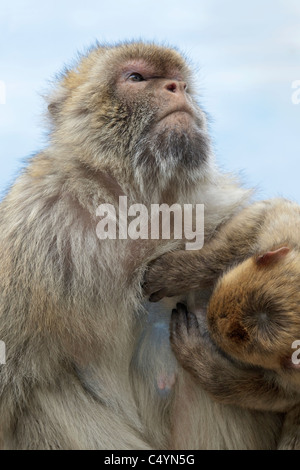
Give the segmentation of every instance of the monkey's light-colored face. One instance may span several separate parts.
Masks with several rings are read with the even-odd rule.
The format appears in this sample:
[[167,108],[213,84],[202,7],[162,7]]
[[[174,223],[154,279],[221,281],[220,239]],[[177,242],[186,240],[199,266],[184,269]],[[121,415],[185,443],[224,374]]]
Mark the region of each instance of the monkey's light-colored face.
[[[196,103],[192,88],[190,71],[181,55],[174,50],[158,46],[137,43],[107,48],[98,47],[80,62],[78,66],[65,74],[56,91],[50,99],[49,109],[54,120],[54,134],[59,133],[67,144],[81,149],[82,158],[89,154],[89,163],[93,161],[94,166],[113,156],[123,164],[125,160],[139,179],[149,179],[150,174],[161,183],[172,177],[195,181],[203,177],[210,155],[210,142],[207,132],[205,115]],[[67,114],[69,119],[63,119]]]
[[135,142],[132,154],[134,166],[154,169],[163,169],[162,173],[175,176],[179,169],[197,171],[208,159],[210,151],[205,119],[204,115],[194,102],[193,97],[189,94],[187,80],[179,67],[160,68],[161,66],[149,63],[145,58],[134,61],[129,61],[121,70],[117,86],[117,95],[120,101],[124,103],[132,119],[136,121],[132,129],[139,129],[139,133],[132,135],[132,142]]
[[158,68],[150,64],[145,60],[141,60],[131,61],[122,67],[118,82],[118,86],[120,98],[127,97],[129,106],[134,109],[134,105],[137,101],[142,105],[149,105],[149,111],[153,116],[153,128],[158,130],[176,128],[180,131],[184,131],[189,132],[195,121],[195,111],[191,100],[187,93],[187,83],[183,80],[183,75],[178,69],[163,71],[158,70]]

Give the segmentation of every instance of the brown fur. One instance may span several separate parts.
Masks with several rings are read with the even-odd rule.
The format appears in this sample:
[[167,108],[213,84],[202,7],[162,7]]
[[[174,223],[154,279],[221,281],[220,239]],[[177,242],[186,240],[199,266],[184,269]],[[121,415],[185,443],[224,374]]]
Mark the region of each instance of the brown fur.
[[[300,399],[300,382],[299,367],[292,362],[292,343],[300,338],[300,296],[299,292],[300,274],[300,206],[284,200],[275,200],[256,204],[244,210],[221,229],[215,239],[199,253],[187,254],[189,264],[183,267],[184,254],[182,253],[178,264],[179,290],[184,286],[189,276],[194,276],[197,269],[199,286],[217,281],[207,307],[208,332],[201,329],[202,317],[199,324],[194,314],[187,313],[184,306],[180,305],[173,315],[171,339],[172,347],[181,364],[195,376],[212,396],[223,403],[234,403],[247,408],[262,410],[287,411],[295,407],[287,416],[279,448],[300,449],[300,426],[299,413]],[[165,292],[178,291],[178,286],[173,282],[175,275],[175,265],[178,261],[180,252],[165,256],[171,267],[171,256],[175,257],[171,269],[164,276],[164,283],[171,282],[170,286],[163,286],[158,296]],[[216,350],[211,343],[209,348],[203,342],[203,334],[209,334],[220,350]],[[161,268],[162,262],[151,267],[153,271]],[[190,271],[193,256],[194,264]],[[148,290],[150,286],[148,273]]]
[[[172,240],[99,240],[96,234],[98,206],[105,202],[117,207],[119,194],[128,195],[128,203],[162,203],[165,194],[176,203],[204,203],[206,208],[206,236],[212,237],[219,225],[232,217],[247,201],[249,194],[227,176],[220,173],[213,162],[204,115],[197,103],[193,91],[189,67],[177,51],[151,44],[130,43],[109,47],[97,46],[75,66],[64,73],[48,99],[51,126],[48,147],[33,158],[0,205],[0,258],[1,268],[0,339],[6,343],[8,364],[1,366],[0,395],[0,439],[2,449],[60,449],[275,448],[281,422],[276,415],[243,411],[233,406],[216,405],[201,388],[186,379],[170,348],[168,326],[173,303],[164,301],[153,306],[144,301],[141,285],[147,264],[164,253],[182,247],[181,242]],[[190,404],[183,422],[176,418],[177,402],[183,393]],[[128,79],[131,72],[146,74],[147,80],[135,83]],[[186,108],[186,113],[175,113],[162,119],[165,112]],[[261,432],[257,433],[257,420],[262,421]]]

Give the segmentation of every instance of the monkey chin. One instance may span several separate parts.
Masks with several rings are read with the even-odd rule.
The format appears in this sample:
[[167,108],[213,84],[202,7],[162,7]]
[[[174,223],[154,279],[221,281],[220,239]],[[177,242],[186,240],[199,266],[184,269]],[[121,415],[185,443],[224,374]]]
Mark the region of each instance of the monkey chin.
[[[210,141],[206,132],[201,130],[194,124],[187,129],[183,129],[177,122],[172,126],[161,123],[160,128],[156,127],[153,131],[150,139],[139,142],[134,155],[134,165],[137,176],[137,179],[140,183],[142,192],[146,191],[150,193],[165,189],[168,185],[179,180],[183,183],[183,178],[189,186],[191,192],[201,181],[207,177],[207,172],[211,155]],[[151,167],[153,177],[149,179],[149,170]],[[184,115],[183,119],[187,119]]]
[[[137,141],[133,147],[131,158],[137,181],[143,194],[150,194],[154,197],[159,197],[159,193],[163,191],[172,184],[176,186],[180,180],[180,187],[192,191],[206,178],[210,176],[210,162],[212,155],[210,139],[206,127],[202,125],[201,120],[184,111],[173,111],[151,125]],[[152,177],[148,178],[151,170]]]

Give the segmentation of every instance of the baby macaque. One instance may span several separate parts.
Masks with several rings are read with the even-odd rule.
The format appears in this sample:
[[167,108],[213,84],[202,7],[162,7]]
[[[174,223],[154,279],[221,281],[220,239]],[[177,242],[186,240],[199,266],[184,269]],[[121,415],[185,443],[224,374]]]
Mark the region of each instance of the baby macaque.
[[[173,252],[159,259],[150,267],[146,281],[147,292],[152,294],[151,299],[156,300],[164,295],[171,296],[187,290],[189,285],[193,288],[212,286],[212,294],[207,306],[207,315],[198,312],[192,313],[181,303],[173,310],[171,324],[171,345],[180,364],[193,375],[217,401],[227,404],[233,404],[252,409],[279,412],[287,412],[279,445],[279,449],[300,449],[300,366],[294,346],[300,338],[300,206],[280,198],[275,200],[257,203],[245,209],[220,229],[218,235],[199,252]],[[164,274],[160,279],[159,272]]]

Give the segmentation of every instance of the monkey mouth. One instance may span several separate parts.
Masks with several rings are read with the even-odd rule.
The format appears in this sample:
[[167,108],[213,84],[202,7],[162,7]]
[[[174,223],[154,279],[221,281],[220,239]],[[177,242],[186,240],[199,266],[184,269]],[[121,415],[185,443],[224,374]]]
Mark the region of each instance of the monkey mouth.
[[158,122],[160,122],[166,118],[167,117],[171,115],[177,114],[185,114],[190,116],[190,117],[194,118],[194,116],[192,112],[189,108],[185,107],[181,107],[183,108],[179,108],[170,110],[164,114],[163,115],[159,120]]

